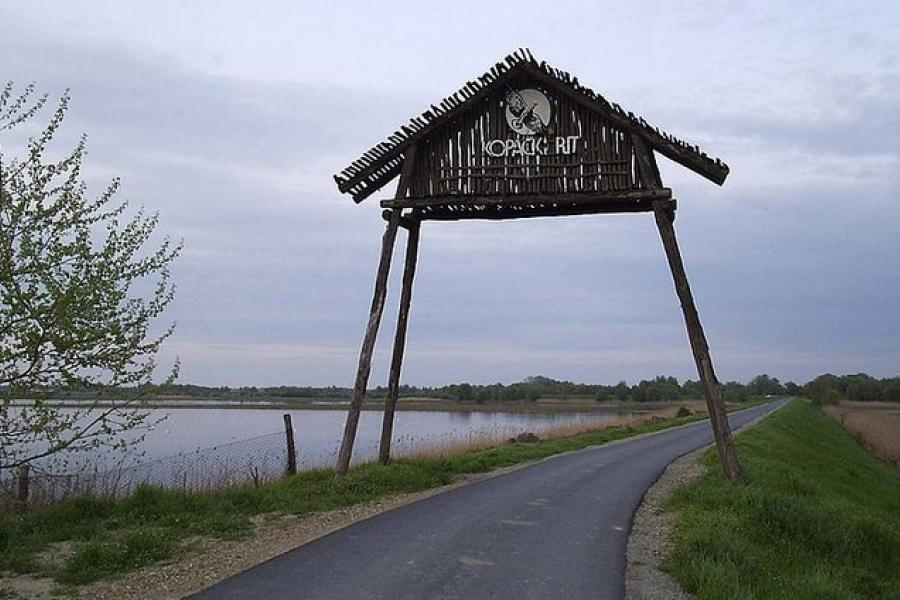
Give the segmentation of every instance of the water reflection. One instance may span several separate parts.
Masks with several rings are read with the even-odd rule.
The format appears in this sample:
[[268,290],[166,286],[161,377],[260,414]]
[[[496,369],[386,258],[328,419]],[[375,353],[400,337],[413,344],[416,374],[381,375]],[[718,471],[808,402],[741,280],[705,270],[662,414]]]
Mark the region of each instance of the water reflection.
[[452,423],[456,423],[467,424],[471,422],[473,413],[469,412],[459,411],[461,412],[448,412],[449,420]]
[[[283,431],[282,414],[292,414],[299,468],[308,468],[331,465],[336,458],[346,415],[344,410],[296,410],[192,408],[188,409],[152,409],[153,422],[163,415],[166,419],[144,433],[145,438],[133,460],[147,461]],[[602,421],[616,418],[618,414],[613,412],[559,413],[525,412],[521,413],[483,412],[397,411],[394,431],[394,448],[397,454],[420,452],[431,449],[475,442],[486,438],[502,440],[526,431],[538,432],[560,425]],[[362,411],[354,454],[354,462],[369,460],[377,456],[382,417],[381,411]],[[106,463],[111,458],[99,455],[81,457],[95,463]]]

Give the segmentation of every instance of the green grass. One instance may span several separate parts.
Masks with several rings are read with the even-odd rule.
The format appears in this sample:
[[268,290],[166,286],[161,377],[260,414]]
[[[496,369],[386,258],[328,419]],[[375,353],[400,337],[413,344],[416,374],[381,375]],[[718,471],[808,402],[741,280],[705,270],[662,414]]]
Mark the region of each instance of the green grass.
[[[216,492],[190,493],[141,486],[131,497],[116,501],[84,497],[28,512],[0,515],[0,571],[29,572],[50,576],[63,585],[78,585],[132,570],[175,554],[186,539],[195,536],[231,538],[247,535],[252,529],[250,517],[261,513],[306,514],[343,507],[399,493],[418,491],[450,483],[462,474],[481,473],[498,468],[695,421],[701,417],[690,416],[657,421],[634,427],[615,426],[577,436],[533,443],[510,443],[494,448],[447,458],[401,459],[386,466],[370,463],[353,468],[345,477],[335,481],[331,469],[304,472],[272,484],[236,487]],[[75,541],[75,552],[62,566],[50,566],[40,561],[39,555],[50,543]]]
[[795,400],[755,427],[736,437],[740,457],[749,476],[749,484],[736,488],[727,483],[712,451],[705,456],[710,468],[702,478],[678,489],[668,503],[677,512],[672,547],[665,566],[685,589],[704,599],[839,599],[900,598],[900,474],[870,454],[858,441],[810,404]]

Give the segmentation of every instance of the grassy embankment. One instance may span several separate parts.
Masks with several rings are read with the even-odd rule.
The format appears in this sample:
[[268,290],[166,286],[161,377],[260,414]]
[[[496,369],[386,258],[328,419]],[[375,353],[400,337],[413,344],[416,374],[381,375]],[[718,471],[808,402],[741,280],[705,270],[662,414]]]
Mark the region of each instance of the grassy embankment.
[[[0,571],[29,572],[52,577],[64,585],[81,584],[137,568],[180,552],[186,541],[197,536],[228,538],[244,536],[252,531],[251,516],[265,513],[306,514],[347,506],[399,493],[419,491],[453,482],[459,475],[485,472],[498,468],[695,421],[704,417],[697,414],[678,418],[658,418],[638,424],[613,426],[573,436],[530,443],[506,443],[497,447],[450,456],[424,456],[397,460],[389,465],[367,464],[352,469],[347,476],[335,481],[331,469],[305,472],[278,482],[257,487],[247,486],[206,493],[188,493],[143,487],[127,499],[115,501],[84,497],[29,512],[0,515]],[[74,552],[59,566],[43,562],[41,553],[52,543],[74,542]]]
[[749,484],[737,488],[727,484],[712,452],[705,457],[711,467],[701,479],[678,489],[670,501],[677,518],[667,567],[684,588],[702,599],[787,598],[791,599],[856,598],[900,598],[900,473],[870,454],[855,438],[809,403],[794,401],[757,426],[737,437],[738,450],[749,477]]

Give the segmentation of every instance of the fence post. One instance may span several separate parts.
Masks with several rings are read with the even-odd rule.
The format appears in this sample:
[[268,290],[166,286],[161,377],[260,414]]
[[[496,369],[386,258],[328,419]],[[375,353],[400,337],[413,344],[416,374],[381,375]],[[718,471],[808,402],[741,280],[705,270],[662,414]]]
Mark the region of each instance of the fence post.
[[296,455],[294,437],[291,415],[289,414],[284,414],[283,416],[284,420],[287,450],[287,475],[292,475],[296,474]]
[[30,465],[26,464],[21,464],[18,469],[17,488],[17,499],[24,507],[27,503],[29,495],[29,482]]

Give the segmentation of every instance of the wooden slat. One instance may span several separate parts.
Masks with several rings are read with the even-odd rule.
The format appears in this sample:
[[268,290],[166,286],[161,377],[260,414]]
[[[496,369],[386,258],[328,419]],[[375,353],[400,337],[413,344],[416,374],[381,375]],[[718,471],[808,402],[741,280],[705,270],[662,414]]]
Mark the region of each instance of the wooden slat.
[[638,165],[638,176],[644,188],[649,189],[658,189],[662,187],[661,178],[652,151],[644,142],[641,136],[633,133],[632,138],[636,161]]
[[[587,160],[573,164],[569,164],[561,162],[555,163],[542,162],[541,167],[559,167],[583,165],[588,166],[625,166],[629,162],[625,160]],[[528,166],[515,163],[501,163],[493,165],[476,165],[471,167],[467,167],[467,170],[485,169],[485,171],[499,169],[516,168],[520,169]],[[461,170],[455,167],[441,167],[441,173]],[[550,156],[563,156],[558,154],[543,154],[543,158]]]
[[[577,173],[573,174],[557,173],[543,173],[508,175],[484,173],[468,173],[463,176],[469,179],[495,179],[502,178],[516,180],[565,180],[580,181],[585,178],[584,174]],[[593,173],[593,175],[614,176],[629,176],[631,171],[625,170],[618,171],[602,171]],[[459,177],[442,177],[437,180],[443,182],[457,180]],[[577,164],[573,165],[562,165],[560,170],[577,167]],[[574,191],[575,195],[582,192]],[[556,195],[565,195],[561,193]]]

